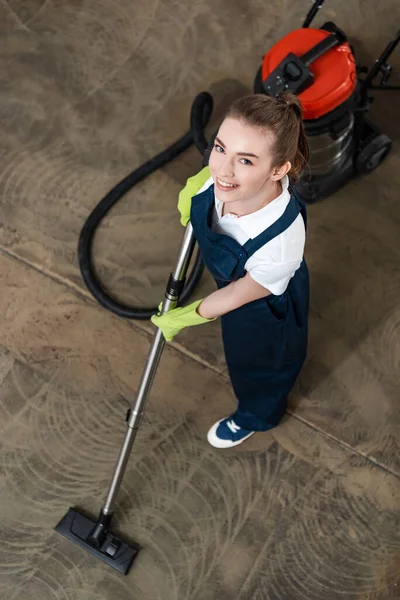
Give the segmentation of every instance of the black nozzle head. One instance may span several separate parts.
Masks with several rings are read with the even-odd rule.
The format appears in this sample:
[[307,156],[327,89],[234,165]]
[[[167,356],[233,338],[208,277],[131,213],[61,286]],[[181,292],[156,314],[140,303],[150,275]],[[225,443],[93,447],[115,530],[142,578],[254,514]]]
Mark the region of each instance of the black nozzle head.
[[65,516],[64,516],[55,528],[56,531],[124,575],[128,573],[134,561],[140,550],[140,546],[135,543],[127,543],[118,536],[108,531],[108,526],[111,520],[111,515],[104,515],[97,520],[92,519],[71,507]]

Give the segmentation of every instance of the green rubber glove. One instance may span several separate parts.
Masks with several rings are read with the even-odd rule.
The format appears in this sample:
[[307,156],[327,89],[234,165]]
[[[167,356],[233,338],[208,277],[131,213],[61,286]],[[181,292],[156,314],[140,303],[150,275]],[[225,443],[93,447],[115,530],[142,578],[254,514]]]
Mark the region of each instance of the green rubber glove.
[[168,341],[172,341],[175,335],[185,327],[193,326],[203,324],[215,320],[202,317],[197,313],[197,309],[203,300],[201,299],[189,305],[190,306],[176,308],[162,315],[155,315],[151,317],[152,323],[161,329],[165,339]]
[[191,203],[192,197],[196,195],[207,180],[211,177],[209,168],[207,165],[198,173],[188,179],[186,185],[179,194],[178,201],[178,209],[181,215],[180,223],[185,227],[190,220]]

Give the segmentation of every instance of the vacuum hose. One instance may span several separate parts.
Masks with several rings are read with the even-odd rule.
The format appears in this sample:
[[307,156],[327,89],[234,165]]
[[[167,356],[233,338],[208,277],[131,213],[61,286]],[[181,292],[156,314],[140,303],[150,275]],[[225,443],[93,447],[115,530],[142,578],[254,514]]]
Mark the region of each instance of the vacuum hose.
[[[81,274],[86,286],[93,296],[103,307],[119,316],[131,319],[144,320],[149,319],[157,312],[158,308],[145,308],[133,307],[122,304],[107,294],[96,276],[92,261],[92,248],[95,232],[100,223],[114,205],[133,187],[152,173],[177,157],[194,143],[203,157],[208,146],[204,133],[204,129],[209,121],[213,108],[213,100],[211,95],[205,91],[196,96],[191,108],[190,129],[186,134],[166,149],[133,171],[112,189],[107,194],[97,205],[89,215],[81,231],[78,246],[78,257]],[[193,268],[190,274],[186,285],[180,297],[180,303],[184,302],[193,292],[200,280],[203,272],[204,266],[200,252],[198,251]]]

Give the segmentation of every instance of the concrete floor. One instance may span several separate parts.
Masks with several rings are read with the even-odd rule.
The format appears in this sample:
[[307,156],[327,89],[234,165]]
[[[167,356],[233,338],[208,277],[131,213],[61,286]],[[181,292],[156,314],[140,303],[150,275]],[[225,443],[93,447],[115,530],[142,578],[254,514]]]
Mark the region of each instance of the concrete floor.
[[[371,115],[394,142],[393,151],[378,171],[352,182],[327,200],[309,208],[308,258],[312,283],[309,358],[293,394],[288,415],[276,430],[256,436],[234,451],[214,451],[204,439],[208,426],[234,408],[234,399],[225,372],[218,323],[186,331],[166,349],[120,497],[115,526],[144,547],[128,577],[121,576],[52,531],[70,505],[77,505],[94,514],[99,510],[125,429],[124,418],[128,400],[133,398],[152,335],[149,323],[122,321],[97,306],[84,289],[77,264],[76,247],[81,224],[97,201],[126,174],[187,130],[191,101],[196,92],[210,90],[216,102],[214,125],[228,101],[250,90],[262,54],[280,37],[300,24],[309,1],[203,2],[106,0],[1,0],[0,5],[1,46],[0,77],[0,276],[1,280],[0,373],[1,486],[0,491],[0,598],[6,600],[128,600],[394,600],[400,597],[400,454],[399,450],[400,346],[400,128],[398,95],[378,93]],[[157,305],[183,235],[175,207],[178,190],[201,163],[194,148],[131,192],[105,221],[96,239],[97,269],[110,290],[129,303]],[[328,2],[315,24],[334,19],[346,29],[362,61],[370,64],[397,29],[398,0],[387,0],[384,11],[374,0]],[[196,297],[214,289],[206,274]],[[400,49],[392,59],[397,83],[400,78]]]

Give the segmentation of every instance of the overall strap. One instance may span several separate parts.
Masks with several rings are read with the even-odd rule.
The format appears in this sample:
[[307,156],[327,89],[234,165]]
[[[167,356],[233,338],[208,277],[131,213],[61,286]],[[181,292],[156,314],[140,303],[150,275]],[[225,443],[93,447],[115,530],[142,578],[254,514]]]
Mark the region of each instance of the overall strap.
[[294,185],[295,184],[290,184],[288,189],[289,189],[290,194],[295,197],[296,200],[300,206],[300,210],[304,223],[305,228],[307,231],[307,210],[305,202],[302,199],[296,189]]
[[291,196],[288,204],[284,212],[279,219],[278,219],[269,227],[255,238],[247,241],[243,246],[249,257],[266,244],[276,237],[278,236],[291,226],[301,212],[301,207],[294,196]]

